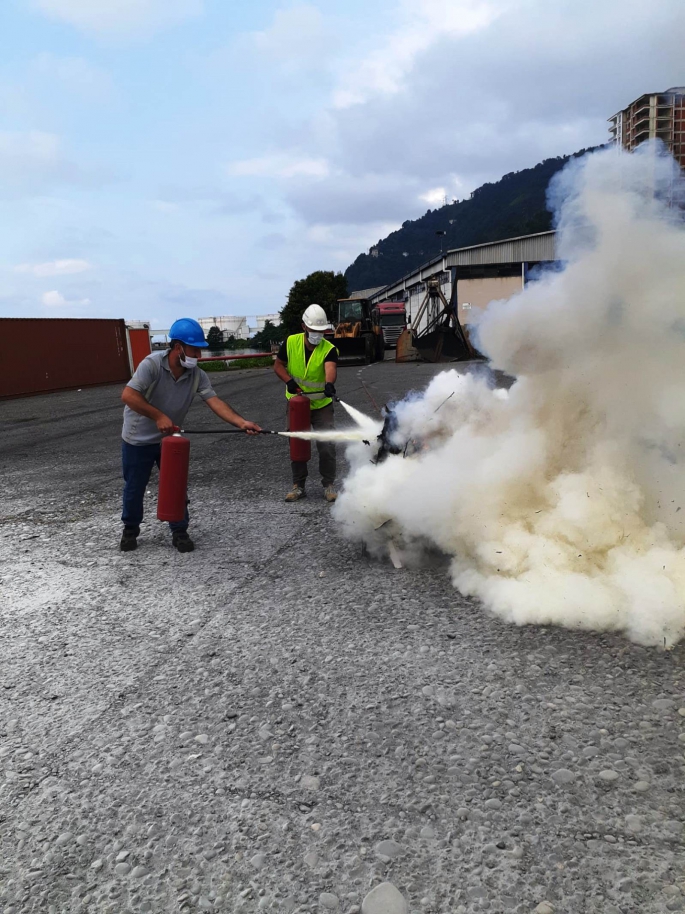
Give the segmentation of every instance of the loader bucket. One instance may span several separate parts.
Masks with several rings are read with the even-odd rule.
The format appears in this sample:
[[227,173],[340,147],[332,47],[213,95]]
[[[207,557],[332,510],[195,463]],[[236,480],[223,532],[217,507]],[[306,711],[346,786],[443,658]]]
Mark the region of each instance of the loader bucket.
[[395,357],[395,362],[407,362],[419,360],[420,356],[418,351],[414,346],[411,330],[405,328],[397,339]]
[[372,357],[372,352],[369,351],[370,347],[366,336],[358,336],[356,337],[336,337],[333,341],[339,353],[339,364],[345,365],[360,364],[368,364]]

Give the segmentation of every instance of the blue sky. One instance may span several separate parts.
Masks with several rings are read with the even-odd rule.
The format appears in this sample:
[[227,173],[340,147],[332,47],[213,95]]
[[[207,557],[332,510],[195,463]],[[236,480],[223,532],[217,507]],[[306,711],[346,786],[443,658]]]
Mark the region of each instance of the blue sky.
[[641,93],[684,84],[685,6],[681,0],[414,0],[234,3],[229,0],[3,0],[0,9],[0,316],[121,316],[165,327],[178,315],[255,314],[278,311],[294,281],[315,269],[341,270],[379,238],[447,196],[462,198],[481,182],[606,139],[606,118]]

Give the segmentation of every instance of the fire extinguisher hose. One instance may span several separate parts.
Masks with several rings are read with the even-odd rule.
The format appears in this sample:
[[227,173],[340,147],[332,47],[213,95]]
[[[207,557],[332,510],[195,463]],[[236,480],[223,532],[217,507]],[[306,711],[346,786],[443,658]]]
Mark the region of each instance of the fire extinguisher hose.
[[[182,434],[246,434],[245,430],[241,429],[217,429],[195,430],[181,429]],[[276,435],[280,434],[278,431],[262,429],[257,434]]]

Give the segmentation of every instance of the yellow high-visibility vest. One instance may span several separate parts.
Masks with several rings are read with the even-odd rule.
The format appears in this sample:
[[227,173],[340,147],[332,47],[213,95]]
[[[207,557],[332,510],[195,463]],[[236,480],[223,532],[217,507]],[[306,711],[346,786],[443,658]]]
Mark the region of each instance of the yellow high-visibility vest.
[[[324,391],[326,381],[324,363],[326,357],[334,347],[328,340],[322,340],[310,354],[307,362],[305,356],[305,333],[290,335],[287,340],[287,370],[304,394],[308,395],[312,410],[328,406],[332,402],[331,398],[325,396]],[[293,395],[286,389],[286,398],[290,399]]]

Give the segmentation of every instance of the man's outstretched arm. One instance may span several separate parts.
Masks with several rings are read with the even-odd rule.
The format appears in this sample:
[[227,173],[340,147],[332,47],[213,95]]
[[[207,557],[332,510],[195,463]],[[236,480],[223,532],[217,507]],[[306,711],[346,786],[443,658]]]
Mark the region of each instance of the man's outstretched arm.
[[246,431],[249,434],[256,434],[262,429],[259,425],[243,418],[224,401],[217,396],[214,396],[204,401],[209,408],[220,418],[224,421]]

